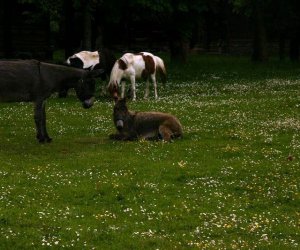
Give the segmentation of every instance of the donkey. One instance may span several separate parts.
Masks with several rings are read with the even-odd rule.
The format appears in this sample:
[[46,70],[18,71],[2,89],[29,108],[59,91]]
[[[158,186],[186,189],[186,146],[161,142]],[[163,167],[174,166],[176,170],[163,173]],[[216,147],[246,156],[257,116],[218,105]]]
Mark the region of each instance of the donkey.
[[118,133],[109,135],[111,139],[120,140],[135,140],[140,138],[143,139],[161,139],[165,141],[171,141],[173,138],[182,137],[182,127],[178,119],[174,116],[170,114],[158,112],[139,112],[129,111],[126,104],[126,99],[124,98],[116,101],[114,107],[113,116],[113,120]]
[[46,125],[45,100],[53,93],[67,87],[74,87],[78,98],[81,101],[84,108],[90,108],[93,104],[93,100],[95,85],[95,83],[92,77],[96,77],[101,72],[95,71],[87,71],[64,66],[40,62],[35,60],[10,60],[6,61],[0,61],[0,102],[34,102],[34,117],[36,128],[36,137],[40,143],[51,142],[52,139],[48,136]]
[[[66,62],[65,60],[65,65],[68,65],[77,68],[89,70],[104,69],[104,72],[100,76],[103,81],[109,78],[116,59],[115,55],[109,50],[108,49],[104,49],[100,51],[83,51],[76,53],[73,55],[67,58]],[[59,92],[59,97],[66,97],[67,95],[68,89],[64,89]]]
[[122,82],[121,85],[122,92],[121,93],[121,98],[124,98],[125,88],[125,80],[130,80],[131,82],[133,94],[133,100],[136,100],[136,88],[135,83],[136,79],[142,78],[146,80],[146,88],[144,98],[147,99],[149,94],[149,78],[153,82],[154,88],[154,95],[156,100],[158,97],[157,90],[156,75],[159,74],[161,78],[164,83],[166,82],[166,69],[164,63],[162,59],[148,52],[141,52],[137,54],[127,53],[117,60],[114,65],[111,72],[108,88],[109,91],[114,98],[117,98],[118,94],[118,87],[120,86],[120,82]]

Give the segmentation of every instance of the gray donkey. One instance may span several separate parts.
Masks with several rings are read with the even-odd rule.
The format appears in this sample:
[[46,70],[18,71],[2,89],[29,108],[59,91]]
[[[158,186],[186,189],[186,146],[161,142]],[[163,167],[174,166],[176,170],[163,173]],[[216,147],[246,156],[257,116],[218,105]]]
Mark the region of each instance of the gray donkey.
[[84,70],[77,69],[69,67],[46,63],[33,60],[0,60],[0,102],[34,102],[34,118],[36,126],[37,138],[40,143],[51,142],[52,139],[48,135],[46,127],[46,122],[45,101],[51,94],[67,87],[70,88],[75,88],[76,94],[79,100],[81,101],[84,108],[90,108],[93,104],[93,100],[95,85],[93,78],[104,72],[101,70],[88,72]]
[[174,138],[181,137],[182,135],[182,127],[178,119],[174,116],[170,114],[158,112],[139,112],[129,111],[126,104],[126,98],[116,100],[114,108],[113,117],[114,123],[118,131],[118,133],[110,135],[110,139],[121,140],[151,139],[161,139],[165,141],[170,141]]

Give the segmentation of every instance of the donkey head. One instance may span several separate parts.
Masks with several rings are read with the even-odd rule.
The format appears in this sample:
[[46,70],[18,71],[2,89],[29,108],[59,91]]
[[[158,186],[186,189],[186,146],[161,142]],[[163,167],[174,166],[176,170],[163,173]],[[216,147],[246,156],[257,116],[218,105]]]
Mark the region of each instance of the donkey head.
[[95,82],[94,77],[96,77],[100,74],[102,74],[104,70],[100,69],[102,70],[86,71],[83,75],[83,76],[78,82],[76,87],[75,88],[76,94],[78,98],[82,103],[84,108],[91,108],[89,107],[93,106],[94,98],[95,86]]
[[120,131],[123,129],[129,118],[129,112],[126,103],[126,98],[121,99],[117,100],[114,106],[113,118],[117,129]]

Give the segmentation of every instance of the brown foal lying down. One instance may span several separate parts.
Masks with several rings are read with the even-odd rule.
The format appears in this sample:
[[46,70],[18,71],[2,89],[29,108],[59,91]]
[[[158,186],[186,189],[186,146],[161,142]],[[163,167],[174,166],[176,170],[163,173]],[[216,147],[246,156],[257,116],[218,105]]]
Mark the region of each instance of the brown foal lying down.
[[151,139],[161,139],[165,141],[170,141],[174,138],[181,137],[182,135],[182,127],[178,119],[174,116],[170,114],[158,112],[139,112],[129,111],[126,105],[126,99],[120,99],[116,101],[114,108],[113,117],[114,123],[118,131],[118,133],[110,135],[110,139],[121,140]]

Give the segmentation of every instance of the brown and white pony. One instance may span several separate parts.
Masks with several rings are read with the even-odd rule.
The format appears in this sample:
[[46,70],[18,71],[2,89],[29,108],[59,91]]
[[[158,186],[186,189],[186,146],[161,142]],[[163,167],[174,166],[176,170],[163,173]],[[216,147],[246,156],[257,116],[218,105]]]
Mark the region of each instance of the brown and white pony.
[[137,54],[127,53],[120,58],[116,61],[111,72],[108,88],[109,91],[114,98],[114,99],[118,99],[118,89],[121,82],[121,97],[124,98],[126,80],[130,80],[133,94],[133,100],[136,100],[136,79],[142,78],[142,79],[146,80],[146,88],[144,98],[148,98],[149,92],[149,80],[153,81],[154,89],[154,95],[156,100],[158,98],[157,89],[157,84],[156,77],[158,73],[164,83],[166,80],[166,71],[164,63],[162,59],[148,52],[141,52]]

